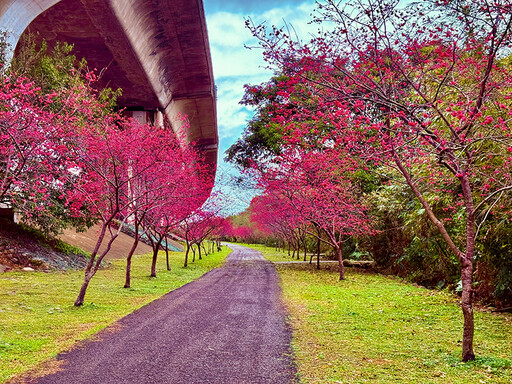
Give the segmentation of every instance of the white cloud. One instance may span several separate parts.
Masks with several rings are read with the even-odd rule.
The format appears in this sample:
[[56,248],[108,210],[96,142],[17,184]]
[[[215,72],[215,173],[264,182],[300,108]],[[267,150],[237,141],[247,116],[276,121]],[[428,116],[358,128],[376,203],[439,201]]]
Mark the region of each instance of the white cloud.
[[217,86],[217,112],[220,143],[219,156],[219,168],[229,172],[231,165],[223,163],[224,151],[239,138],[247,122],[254,115],[248,108],[239,104],[244,92],[243,84],[258,84],[267,80],[272,76],[272,72],[265,68],[261,49],[246,49],[244,45],[253,47],[258,46],[258,42],[245,27],[245,18],[250,17],[255,24],[264,23],[269,27],[275,25],[279,27],[285,24],[284,19],[304,40],[308,39],[307,33],[316,31],[316,27],[309,24],[310,14],[314,7],[314,1],[310,0],[299,6],[285,5],[273,8],[261,13],[245,15],[240,12],[232,13],[223,11],[206,15],[212,60],[215,79]]
[[308,2],[296,7],[286,6],[270,9],[261,14],[253,14],[245,15],[238,13],[218,12],[207,16],[208,31],[215,77],[217,80],[226,76],[247,76],[266,73],[261,49],[248,49],[244,46],[257,47],[258,43],[245,26],[245,20],[248,16],[255,24],[264,23],[268,26],[284,26],[285,22],[295,30],[302,38],[307,38],[308,32],[315,31],[316,27],[308,24],[313,6],[313,2]]

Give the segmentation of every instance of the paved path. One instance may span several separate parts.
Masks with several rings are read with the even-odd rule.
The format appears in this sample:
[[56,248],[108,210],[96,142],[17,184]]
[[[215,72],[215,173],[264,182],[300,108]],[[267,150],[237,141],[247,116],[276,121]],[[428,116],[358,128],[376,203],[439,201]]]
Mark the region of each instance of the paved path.
[[259,252],[233,244],[233,251],[224,267],[211,271],[200,279],[168,294],[126,317],[117,323],[118,329],[101,333],[98,341],[87,342],[81,347],[58,357],[62,362],[61,371],[30,382],[41,384],[93,384],[191,383],[195,384],[212,383],[220,384],[227,383],[239,384],[248,383],[294,383],[295,371],[289,347],[291,333],[285,323],[285,313],[280,303],[278,277],[272,264],[264,260]]

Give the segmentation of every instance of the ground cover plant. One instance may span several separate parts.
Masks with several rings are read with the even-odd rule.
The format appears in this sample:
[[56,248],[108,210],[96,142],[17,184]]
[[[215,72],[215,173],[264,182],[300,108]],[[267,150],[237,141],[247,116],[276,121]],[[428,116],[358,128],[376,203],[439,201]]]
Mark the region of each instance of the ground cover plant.
[[183,252],[171,252],[171,271],[166,270],[165,257],[160,258],[158,268],[161,272],[157,278],[149,278],[148,265],[151,260],[151,255],[133,256],[131,275],[132,279],[132,287],[128,289],[123,288],[125,269],[125,260],[114,260],[109,267],[99,270],[88,291],[89,301],[80,308],[72,306],[77,291],[83,279],[83,271],[72,271],[47,273],[39,272],[11,272],[0,275],[0,382],[29,369],[71,347],[78,341],[88,337],[117,320],[153,300],[199,277],[211,269],[219,266],[230,251],[226,246],[222,251],[207,256],[183,269]]
[[[325,269],[318,271],[309,265],[285,264],[276,264],[282,283],[284,300],[290,315],[290,322],[294,332],[293,346],[302,383],[510,383],[512,378],[512,316],[475,311],[476,324],[475,331],[477,358],[473,362],[464,363],[460,361],[462,335],[460,325],[462,318],[458,304],[459,299],[446,291],[431,290],[405,283],[400,279],[379,275],[348,270],[345,281],[340,282],[336,271]],[[267,247],[251,245],[255,249],[262,251],[265,257],[272,261],[283,261],[283,253]]]

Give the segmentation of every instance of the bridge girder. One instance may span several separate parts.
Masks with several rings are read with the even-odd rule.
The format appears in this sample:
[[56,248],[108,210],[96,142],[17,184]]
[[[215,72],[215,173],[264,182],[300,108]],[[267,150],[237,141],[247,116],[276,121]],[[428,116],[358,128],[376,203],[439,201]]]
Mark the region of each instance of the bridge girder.
[[[214,176],[216,168],[218,144],[216,116],[216,98],[206,25],[202,0],[0,0],[0,29],[7,32],[10,45],[15,47],[21,35],[27,31],[37,32],[50,43],[57,40],[74,44],[74,52],[79,57],[85,57],[90,66],[102,72],[100,85],[123,89],[123,95],[119,100],[121,106],[134,109],[159,110],[166,114],[175,131],[181,134],[185,143],[193,143],[203,155]],[[188,117],[188,126],[178,119],[179,115]]]

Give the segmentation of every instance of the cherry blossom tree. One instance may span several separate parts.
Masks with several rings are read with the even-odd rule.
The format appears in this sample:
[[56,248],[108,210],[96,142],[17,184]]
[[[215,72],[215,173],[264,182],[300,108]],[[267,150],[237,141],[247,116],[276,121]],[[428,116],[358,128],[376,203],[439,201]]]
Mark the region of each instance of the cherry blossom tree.
[[[194,185],[198,176],[194,169],[188,165],[196,163],[196,157],[193,151],[181,147],[173,132],[167,128],[145,126],[140,128],[144,134],[140,139],[137,150],[150,155],[151,159],[149,163],[143,161],[147,155],[142,154],[131,160],[129,167],[129,172],[132,176],[128,185],[128,192],[131,204],[126,207],[127,211],[122,214],[128,217],[127,221],[134,227],[134,242],[127,257],[125,288],[130,287],[130,278],[131,260],[140,238],[143,229],[147,238],[153,249],[153,256],[151,270],[151,275],[156,277],[156,264],[158,252],[162,244],[166,244],[166,236],[188,212],[185,211],[191,198],[190,185]],[[139,124],[131,120],[130,124]]]
[[[293,143],[304,144],[303,136],[311,132],[311,125],[301,124],[299,129],[292,121],[321,120],[328,123],[328,131],[324,133],[324,142],[341,147],[369,163],[394,169],[410,187],[431,221],[441,234],[447,246],[460,261],[464,323],[462,361],[474,360],[473,341],[474,327],[472,293],[475,246],[480,227],[488,217],[508,210],[499,203],[512,186],[511,178],[510,85],[512,72],[507,58],[511,44],[512,6],[508,1],[476,2],[461,0],[425,1],[408,5],[386,0],[364,0],[355,4],[328,0],[319,3],[315,21],[330,28],[307,44],[295,42],[278,28],[267,34],[265,27],[249,25],[266,50],[266,58],[292,77],[293,81],[282,85],[280,96],[286,99],[292,89],[301,89],[305,100],[315,100],[306,108],[296,108],[296,113],[278,117],[285,127],[291,128],[286,134]],[[440,219],[432,208],[432,198],[443,190],[454,195],[454,204],[444,207],[453,214],[451,218]],[[450,234],[449,227],[453,219],[465,222],[463,235]]]
[[[179,169],[188,169],[182,158],[175,155],[183,153],[172,136],[168,131],[147,125],[141,125],[133,121],[125,122],[120,130],[111,117],[107,116],[105,123],[101,132],[94,131],[82,132],[83,145],[76,157],[80,159],[79,165],[72,173],[76,187],[69,197],[70,205],[78,215],[84,207],[94,213],[101,226],[97,242],[85,271],[84,282],[75,303],[76,307],[82,305],[87,288],[91,279],[97,271],[103,259],[109,251],[112,244],[118,236],[125,222],[135,215],[137,222],[163,206],[169,206],[171,201],[176,197],[173,188],[180,184],[183,173],[170,172]],[[106,239],[106,247],[99,253],[100,247]]]
[[[92,127],[98,122],[95,115],[102,107],[91,95],[91,89],[83,84],[78,84],[74,87],[45,94],[32,82],[25,78],[14,76],[2,79],[0,90],[0,201],[14,207],[22,217],[24,221],[38,225],[45,233],[56,233],[62,226],[62,221],[69,220],[69,211],[65,205],[66,191],[73,187],[68,181],[68,170],[77,162],[73,157],[72,148],[79,145],[78,134],[85,126]],[[75,216],[75,224],[79,224],[79,218]]]
[[202,242],[211,235],[225,226],[225,220],[218,216],[221,207],[220,203],[221,195],[216,193],[215,193],[201,206],[193,211],[181,222],[177,233],[185,240],[186,247],[185,254],[184,267],[188,267],[188,256],[191,249],[194,253],[194,257],[193,261],[195,261],[195,252],[192,246],[197,245],[200,260],[202,257],[201,250]]
[[[261,181],[266,193],[275,196],[274,203],[280,204],[280,209],[285,211],[288,220],[294,224],[295,230],[291,233],[298,233],[297,242],[301,240],[300,235],[308,234],[333,247],[339,264],[340,280],[345,279],[342,251],[343,243],[353,236],[371,233],[369,221],[365,214],[365,210],[360,201],[360,194],[357,189],[350,181],[350,174],[357,164],[342,152],[327,150],[321,152],[311,151],[296,151],[287,152],[278,157],[279,167],[271,167],[261,175]],[[310,228],[310,224],[321,231],[325,236]],[[275,213],[275,209],[268,212]],[[269,219],[276,223],[275,219]]]

